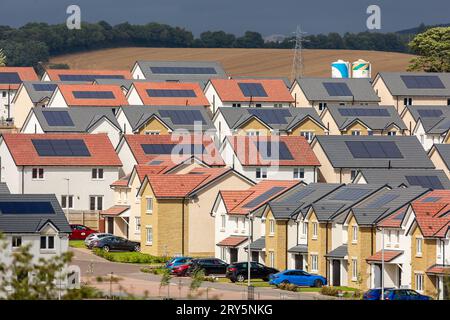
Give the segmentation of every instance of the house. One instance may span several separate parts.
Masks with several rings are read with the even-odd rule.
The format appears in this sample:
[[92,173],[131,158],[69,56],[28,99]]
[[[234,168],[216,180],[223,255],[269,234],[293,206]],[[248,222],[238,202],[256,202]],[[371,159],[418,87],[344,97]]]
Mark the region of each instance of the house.
[[217,62],[211,61],[136,61],[131,72],[134,79],[144,79],[156,82],[198,82],[203,89],[209,79],[216,78],[227,78],[227,76],[221,65]]
[[47,133],[88,133],[92,134],[101,133],[107,133],[112,145],[117,146],[122,134],[119,124],[114,113],[114,108],[108,107],[82,107],[60,108],[55,107],[49,108],[36,107],[31,109],[20,132],[23,133],[32,133],[36,134]]
[[382,105],[394,105],[400,115],[406,106],[417,105],[422,106],[427,105],[446,106],[450,105],[450,73],[423,73],[401,72],[379,72],[373,80],[373,87],[380,99]]
[[279,79],[218,79],[216,78],[209,81],[204,90],[206,98],[208,99],[213,115],[220,107],[257,107],[291,107],[294,101],[291,95],[283,80]]
[[126,70],[93,70],[71,69],[47,69],[42,77],[42,81],[55,81],[68,82],[91,83],[97,79],[120,79],[118,80],[132,79],[130,72]]
[[[266,227],[261,218],[255,217],[256,213],[261,211],[269,200],[273,199],[284,193],[288,190],[298,185],[302,185],[300,181],[284,180],[266,180],[259,183],[244,190],[238,191],[233,188],[225,189],[221,189],[217,196],[211,211],[211,214],[215,221],[215,256],[229,263],[241,261],[246,261],[249,242],[249,235],[251,240],[251,255],[252,261],[263,263],[267,263],[266,251],[263,246],[266,233]],[[259,250],[254,246],[261,242]]]
[[0,67],[0,119],[4,121],[4,120],[13,118],[16,116],[14,108],[14,103],[13,101],[18,90],[23,81],[37,81],[38,77],[32,67]]
[[354,105],[375,105],[379,103],[380,99],[375,92],[368,79],[346,78],[311,78],[304,77],[295,80],[290,89],[291,93],[294,98],[294,107],[312,107],[320,114],[329,105],[353,106]]
[[443,170],[446,175],[450,180],[450,144],[436,144],[429,150],[428,155],[432,162],[433,162],[437,169]]
[[319,181],[330,183],[348,183],[354,180],[359,170],[366,169],[434,169],[434,166],[427,156],[416,137],[410,136],[357,136],[348,135],[344,136],[316,136],[311,145],[313,151],[321,163],[319,170]]
[[353,182],[357,184],[386,184],[393,188],[402,186],[406,187],[415,186],[437,190],[442,189],[450,189],[450,181],[449,179],[443,170],[429,169],[360,169],[357,175]]
[[162,164],[168,163],[171,164],[182,164],[193,161],[200,162],[202,166],[218,167],[226,165],[225,164],[211,137],[204,135],[132,135],[128,134],[123,136],[116,149],[118,155],[124,165],[122,169],[121,176],[129,174],[135,165]]
[[239,135],[262,135],[266,136],[275,135],[281,135],[304,136],[310,142],[315,135],[322,135],[326,133],[326,128],[315,110],[311,108],[276,108],[272,107],[260,108],[234,108],[220,107],[214,115],[213,120],[215,126],[218,131],[218,141],[221,142],[228,136]]
[[419,119],[430,119],[424,121],[426,122],[430,120],[434,121],[443,117],[445,117],[449,109],[447,105],[410,105],[404,107],[402,113],[401,111],[400,116],[407,127],[408,128],[406,132],[411,135],[413,135],[416,129],[417,123]]
[[215,251],[214,235],[215,231],[215,219],[211,216],[210,212],[219,190],[244,190],[253,185],[254,183],[232,169],[224,167],[222,168],[196,168],[186,173],[146,175],[138,193],[141,200],[141,248],[142,252],[158,256],[201,256],[206,257],[214,255]]
[[265,179],[272,180],[300,180],[306,183],[317,182],[317,169],[321,164],[313,152],[308,142],[304,137],[298,136],[228,136],[220,148],[220,152],[226,164],[232,167],[250,179],[256,181],[260,181]]
[[[378,232],[378,222],[390,215],[396,213],[430,190],[419,187],[406,188],[384,189],[369,197],[359,204],[353,206],[348,210],[340,214],[333,219],[333,226],[332,235],[336,233],[332,243],[332,250],[346,245],[347,251],[345,256],[336,257],[331,252],[327,254],[330,284],[354,287],[362,290],[381,287],[381,263],[383,242],[381,238],[385,234]],[[399,249],[399,243],[406,241],[403,233],[392,230],[389,240],[385,242],[385,268],[384,278],[386,287],[400,287],[410,277],[409,263],[410,257]]]
[[209,107],[209,103],[204,94],[199,84],[192,82],[187,83],[167,82],[134,82],[131,86],[127,94],[128,104],[133,105],[160,106],[198,106]]
[[178,132],[183,132],[191,134],[207,134],[214,137],[216,130],[212,122],[206,109],[201,106],[127,106],[119,109],[116,116],[122,130],[124,134],[132,133],[136,134],[159,135],[169,135]]
[[404,135],[407,128],[393,106],[387,106],[369,105],[361,107],[353,106],[344,106],[328,105],[323,111],[321,115],[321,119],[330,135]]
[[100,211],[112,205],[113,201],[112,195],[109,191],[109,185],[119,178],[119,169],[122,164],[106,134],[76,134],[72,133],[56,134],[18,134],[4,133],[0,139],[1,180],[7,183],[12,193],[17,194],[40,194],[44,190],[49,193],[56,195],[63,209],[70,211]]
[[117,109],[121,106],[128,105],[128,102],[120,87],[113,85],[103,85],[81,84],[59,84],[51,97],[47,107],[112,107]]

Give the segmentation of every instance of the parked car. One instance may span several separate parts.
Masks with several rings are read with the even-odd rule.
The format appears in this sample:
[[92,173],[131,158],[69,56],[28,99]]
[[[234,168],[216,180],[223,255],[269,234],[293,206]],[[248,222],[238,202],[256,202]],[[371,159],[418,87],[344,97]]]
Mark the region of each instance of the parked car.
[[[239,262],[231,264],[227,267],[226,276],[229,279],[233,282],[241,282],[245,281],[248,277],[248,262]],[[255,262],[250,262],[250,278],[257,278],[265,280],[263,281],[268,281],[270,275],[275,274],[279,272],[279,270],[273,268],[267,267],[262,264]]]
[[192,259],[189,267],[186,274],[190,276],[191,275],[198,270],[202,270],[207,275],[225,275],[226,273],[228,264],[220,259],[214,258],[203,258],[199,259]]
[[187,264],[193,258],[189,257],[175,257],[171,259],[166,263],[165,267],[169,269],[173,269],[175,267]]
[[70,236],[69,237],[70,240],[85,240],[87,236],[88,236],[93,233],[97,233],[97,231],[83,225],[77,224],[71,224],[70,226],[72,231]]
[[[380,300],[381,298],[381,288],[373,288],[371,289],[370,289],[363,294],[363,300]],[[393,289],[395,288],[384,288],[384,290],[385,296],[387,290]]]
[[272,275],[271,274],[269,283],[273,285],[288,284],[293,284],[298,286],[321,287],[327,284],[327,280],[323,276],[310,274],[302,270],[286,270]]
[[190,267],[190,262],[188,262],[185,264],[179,265],[170,269],[170,273],[173,275],[178,276],[186,276],[187,272]]
[[428,296],[424,295],[421,294],[414,290],[408,289],[388,289],[385,294],[385,300],[432,300],[432,298]]
[[86,246],[89,248],[91,243],[95,240],[98,240],[105,237],[109,236],[113,236],[113,234],[107,233],[92,233],[86,237],[84,241]]
[[138,242],[128,240],[128,239],[116,236],[107,236],[109,237],[104,237],[98,240],[94,240],[91,245],[92,248],[98,248],[102,249],[107,252],[112,250],[117,251],[140,251],[140,243]]

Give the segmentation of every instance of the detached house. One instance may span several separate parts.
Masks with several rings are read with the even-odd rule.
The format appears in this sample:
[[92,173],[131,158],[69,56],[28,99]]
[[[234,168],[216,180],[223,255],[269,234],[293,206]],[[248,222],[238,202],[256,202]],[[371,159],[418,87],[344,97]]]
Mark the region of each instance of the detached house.
[[87,83],[91,83],[97,79],[112,79],[119,80],[132,79],[130,72],[126,70],[97,70],[69,69],[47,69],[42,77],[42,81],[51,81],[72,82]]
[[226,164],[234,168],[239,172],[251,179],[257,181],[266,179],[289,180],[300,180],[306,183],[317,182],[317,168],[321,164],[311,149],[306,138],[299,136],[231,136],[226,139],[220,148],[221,155]]
[[119,178],[119,169],[122,164],[106,134],[8,134],[4,133],[0,140],[1,180],[7,183],[12,193],[17,194],[40,194],[43,190],[56,195],[63,208],[72,211],[100,211],[112,205],[113,201],[112,195],[108,186]]
[[433,162],[437,169],[443,170],[447,177],[450,179],[450,144],[436,144],[429,150],[428,154],[432,162]]
[[278,107],[291,107],[294,101],[291,95],[283,80],[279,79],[258,79],[211,79],[204,89],[205,95],[210,104],[212,113],[215,113],[220,107],[233,107],[237,108],[244,107]]
[[[432,139],[427,139],[425,131],[431,129],[443,119],[448,117],[448,113],[449,107],[445,105],[407,105],[403,110],[400,115],[402,119],[407,127],[407,133],[411,135],[416,135],[420,141],[424,144],[426,140],[433,140],[432,136],[429,137]],[[419,120],[423,123],[419,125]],[[421,127],[419,131],[419,126],[423,126]]]

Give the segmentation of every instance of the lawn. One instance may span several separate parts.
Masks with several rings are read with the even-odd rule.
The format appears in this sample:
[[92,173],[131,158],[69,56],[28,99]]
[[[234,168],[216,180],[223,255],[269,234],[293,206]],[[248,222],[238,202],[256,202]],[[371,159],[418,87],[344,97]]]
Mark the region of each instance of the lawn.
[[[276,287],[272,285],[271,286],[268,282],[261,280],[263,279],[255,279],[251,280],[251,285],[255,287]],[[233,283],[227,278],[218,278],[218,281],[216,282],[223,283]],[[244,286],[247,286],[248,283],[247,280],[243,282],[235,282],[234,284]]]
[[113,262],[124,263],[147,264],[158,265],[162,265],[170,258],[164,257],[159,257],[139,252],[106,252],[100,249],[93,249],[93,253],[107,260]]
[[86,248],[85,243],[84,245],[84,240],[70,240],[69,242],[69,246],[75,248]]

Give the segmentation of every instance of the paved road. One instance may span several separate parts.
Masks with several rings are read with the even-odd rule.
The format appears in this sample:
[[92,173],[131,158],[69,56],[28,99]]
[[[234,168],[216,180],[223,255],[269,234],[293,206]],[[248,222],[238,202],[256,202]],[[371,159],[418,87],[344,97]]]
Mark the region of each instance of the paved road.
[[[78,265],[81,270],[82,282],[91,284],[107,293],[111,291],[116,294],[124,294],[124,292],[138,296],[163,297],[169,295],[174,298],[183,298],[192,297],[189,287],[191,280],[190,278],[172,278],[170,287],[160,288],[160,284],[161,276],[142,272],[139,270],[145,265],[118,263],[110,262],[93,254],[87,249],[70,248],[74,253],[74,257],[73,264]],[[246,299],[247,295],[247,287],[229,283],[215,283],[204,281],[197,294],[199,299]],[[255,288],[255,299],[293,299],[300,300],[323,299],[331,299],[316,293],[297,293],[289,292],[272,288]],[[108,280],[112,273],[121,280],[117,283],[113,283],[110,287],[109,281],[100,283],[95,279],[98,277],[103,277]]]

